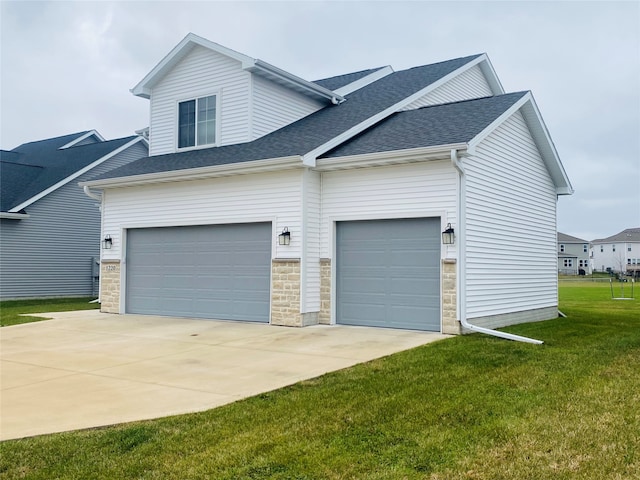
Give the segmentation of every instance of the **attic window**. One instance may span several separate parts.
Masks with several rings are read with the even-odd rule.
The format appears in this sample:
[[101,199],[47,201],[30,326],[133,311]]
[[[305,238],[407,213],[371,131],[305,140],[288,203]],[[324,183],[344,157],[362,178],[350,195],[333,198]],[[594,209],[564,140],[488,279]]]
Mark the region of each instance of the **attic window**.
[[184,148],[205,145],[210,145],[215,143],[216,118],[216,96],[214,95],[180,102],[178,110],[178,148]]

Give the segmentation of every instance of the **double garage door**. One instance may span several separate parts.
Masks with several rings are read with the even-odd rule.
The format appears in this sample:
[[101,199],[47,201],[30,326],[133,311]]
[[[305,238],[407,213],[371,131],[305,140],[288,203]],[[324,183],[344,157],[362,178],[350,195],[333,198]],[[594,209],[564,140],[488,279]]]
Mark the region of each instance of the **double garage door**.
[[337,323],[344,324],[435,331],[440,331],[440,218],[419,218],[415,219],[403,219],[341,222],[337,223],[336,254],[336,311]]
[[265,322],[269,322],[272,223],[252,223],[248,224],[131,229],[127,233],[126,278],[126,312],[143,314]]
[[[272,230],[270,222],[248,224],[130,229],[127,236],[126,279],[126,312],[131,313],[263,322],[269,322]],[[338,222],[337,227],[336,250],[336,319],[341,324],[440,331],[440,222],[439,218]]]

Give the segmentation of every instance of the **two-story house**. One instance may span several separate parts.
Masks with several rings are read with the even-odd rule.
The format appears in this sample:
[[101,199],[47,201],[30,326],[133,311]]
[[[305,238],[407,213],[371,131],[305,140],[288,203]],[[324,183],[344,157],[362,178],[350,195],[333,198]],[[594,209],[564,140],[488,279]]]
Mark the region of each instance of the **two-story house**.
[[0,299],[14,298],[97,295],[100,251],[101,217],[96,200],[85,195],[78,183],[148,155],[147,141],[138,135],[107,141],[95,129],[23,144],[9,151],[0,150]]
[[350,73],[313,82],[190,33],[132,89],[133,94],[150,100],[150,156],[83,184],[102,198],[103,236],[112,239],[112,247],[102,251],[102,311],[267,322],[276,325],[346,324],[426,330],[452,333],[557,317],[556,203],[558,195],[572,194],[572,188],[531,92],[506,93],[485,53],[397,71],[384,67]]
[[606,272],[606,271],[625,274],[629,275],[640,276],[640,227],[636,228],[629,228],[609,237],[600,239],[593,240],[591,249],[592,263],[594,271]]
[[589,242],[585,240],[562,233],[558,231],[557,236],[558,273],[565,275],[591,275],[590,257]]

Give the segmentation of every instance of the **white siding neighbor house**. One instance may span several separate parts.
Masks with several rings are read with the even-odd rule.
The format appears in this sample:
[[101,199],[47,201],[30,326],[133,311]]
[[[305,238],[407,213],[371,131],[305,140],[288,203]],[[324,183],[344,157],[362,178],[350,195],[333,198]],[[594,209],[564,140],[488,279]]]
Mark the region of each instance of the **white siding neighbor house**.
[[635,228],[629,228],[607,238],[593,240],[591,243],[591,253],[593,270],[601,272],[613,272],[640,277],[640,227]]
[[103,312],[149,314],[265,322],[277,325],[348,324],[459,333],[557,317],[556,203],[558,196],[572,194],[572,188],[531,92],[506,93],[485,53],[397,71],[389,67],[359,71],[312,82],[189,33],[131,92],[150,101],[150,156],[81,184],[102,198],[103,236],[112,239],[111,248],[102,250],[101,304]]
[[0,299],[66,296],[97,296],[100,252],[101,216],[97,201],[85,195],[77,182],[89,179],[148,155],[147,142],[139,135],[107,141],[97,131],[93,130],[23,144],[9,151],[0,150]]
[[558,273],[565,275],[590,275],[591,273],[589,241],[585,240],[562,233],[558,231],[557,237]]

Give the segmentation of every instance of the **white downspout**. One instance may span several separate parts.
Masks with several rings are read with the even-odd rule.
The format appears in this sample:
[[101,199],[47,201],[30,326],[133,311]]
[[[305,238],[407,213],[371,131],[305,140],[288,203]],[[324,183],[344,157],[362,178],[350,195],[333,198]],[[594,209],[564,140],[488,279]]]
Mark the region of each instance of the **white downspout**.
[[458,227],[459,231],[458,238],[458,269],[459,313],[460,321],[463,327],[469,330],[511,340],[535,344],[543,344],[542,341],[530,338],[474,325],[468,322],[466,318],[466,260],[465,255],[466,233],[466,217],[465,212],[466,208],[465,185],[464,186],[465,174],[464,169],[458,157],[458,153],[456,149],[451,149],[451,161],[454,167],[458,172],[458,198],[459,212]]

